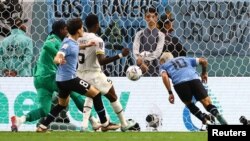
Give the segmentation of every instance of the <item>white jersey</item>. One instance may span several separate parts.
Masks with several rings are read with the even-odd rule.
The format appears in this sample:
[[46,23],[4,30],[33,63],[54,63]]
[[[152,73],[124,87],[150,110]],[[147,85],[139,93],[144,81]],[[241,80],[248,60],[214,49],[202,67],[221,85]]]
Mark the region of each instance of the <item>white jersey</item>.
[[89,47],[84,50],[80,50],[79,57],[77,75],[78,77],[86,81],[98,89],[103,94],[107,94],[112,86],[112,81],[108,79],[106,75],[101,71],[101,66],[99,63],[97,56],[99,54],[105,54],[104,45],[104,44],[103,40],[99,37],[92,33],[84,33],[84,36],[78,39],[78,43],[80,44],[82,43],[84,44],[90,41],[95,41],[96,45],[92,47]]
[[95,41],[96,46],[85,48],[87,49],[81,49],[79,53],[78,70],[81,71],[89,70],[90,71],[101,71],[101,66],[99,63],[97,56],[99,54],[105,54],[104,42],[102,38],[99,37],[93,33],[87,33],[85,32],[83,36],[84,37],[79,38],[78,41],[79,44],[85,44],[91,41]]

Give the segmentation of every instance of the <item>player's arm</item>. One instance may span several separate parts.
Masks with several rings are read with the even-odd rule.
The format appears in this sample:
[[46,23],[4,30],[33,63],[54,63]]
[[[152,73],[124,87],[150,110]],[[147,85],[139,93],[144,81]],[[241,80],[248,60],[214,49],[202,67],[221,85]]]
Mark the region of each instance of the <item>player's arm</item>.
[[165,86],[168,91],[169,95],[169,102],[172,104],[174,104],[174,97],[173,93],[171,89],[171,86],[170,81],[168,75],[166,71],[162,71],[161,74],[162,79]]
[[198,63],[200,64],[202,68],[201,79],[203,83],[207,83],[208,74],[207,73],[207,69],[208,63],[206,59],[204,58],[196,58],[198,59]]
[[95,41],[89,41],[88,43],[84,44],[79,44],[80,49],[86,49],[88,47],[92,47],[96,46],[96,45]]
[[105,55],[105,51],[104,47],[105,48],[103,40],[102,39],[97,43],[95,44],[97,44],[96,47],[96,53],[98,60],[100,64],[101,65],[105,65],[109,63],[113,62],[121,58],[125,57],[129,54],[129,50],[128,48],[124,48],[122,49],[122,53],[120,53],[112,57],[110,57],[106,58]]
[[59,41],[54,38],[46,40],[43,46],[43,49],[50,54],[54,56],[57,54],[58,50],[59,49],[55,46],[60,46],[60,45]]
[[116,61],[116,60],[124,57],[128,55],[129,53],[129,49],[127,48],[123,48],[122,51],[122,53],[120,53],[115,56],[106,58],[104,54],[105,53],[99,54],[97,54],[98,62],[99,60],[100,65],[105,65],[112,62]]
[[54,63],[57,64],[65,64],[66,62],[65,57],[65,53],[61,51],[59,51],[54,58]]

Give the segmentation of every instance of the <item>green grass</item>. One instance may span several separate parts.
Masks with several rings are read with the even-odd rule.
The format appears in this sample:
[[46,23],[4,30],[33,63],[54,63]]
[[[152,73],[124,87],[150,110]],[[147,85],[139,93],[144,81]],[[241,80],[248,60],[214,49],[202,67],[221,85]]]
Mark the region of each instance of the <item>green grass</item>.
[[86,133],[74,132],[70,131],[72,132],[55,132],[47,133],[25,132],[0,132],[0,140],[3,141],[207,141],[207,132],[128,132],[124,133],[120,132],[94,132]]

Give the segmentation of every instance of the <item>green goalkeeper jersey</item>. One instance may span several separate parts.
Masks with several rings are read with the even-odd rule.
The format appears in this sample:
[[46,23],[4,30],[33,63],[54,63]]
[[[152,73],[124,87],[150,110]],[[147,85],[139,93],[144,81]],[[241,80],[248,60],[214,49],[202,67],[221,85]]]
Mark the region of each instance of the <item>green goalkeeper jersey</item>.
[[38,76],[49,77],[56,74],[57,66],[53,61],[56,54],[59,50],[61,46],[62,41],[57,35],[53,34],[52,34],[48,36],[43,46],[37,63],[34,70],[34,76]]

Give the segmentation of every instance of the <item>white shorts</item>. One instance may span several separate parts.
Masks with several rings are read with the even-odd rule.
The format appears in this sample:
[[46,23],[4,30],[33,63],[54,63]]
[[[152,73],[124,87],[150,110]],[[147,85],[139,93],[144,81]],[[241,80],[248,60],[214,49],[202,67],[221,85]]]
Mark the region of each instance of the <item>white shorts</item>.
[[82,79],[86,81],[95,87],[103,94],[107,94],[111,88],[112,86],[112,81],[109,79],[107,77],[102,71],[77,71],[77,76]]

